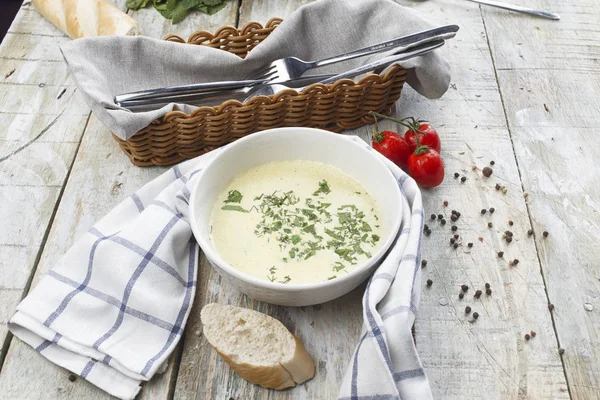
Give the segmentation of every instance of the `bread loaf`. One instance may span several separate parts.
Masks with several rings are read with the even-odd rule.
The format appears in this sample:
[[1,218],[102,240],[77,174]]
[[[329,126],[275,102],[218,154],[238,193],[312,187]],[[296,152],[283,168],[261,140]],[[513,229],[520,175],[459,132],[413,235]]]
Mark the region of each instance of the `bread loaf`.
[[205,305],[201,312],[204,334],[208,341],[231,367],[235,371],[243,378],[253,383],[268,388],[280,390],[299,384],[314,377],[314,362],[302,344],[281,322],[267,315],[248,309],[226,305],[213,304]]
[[78,38],[90,36],[117,35],[135,35],[139,34],[138,24],[134,19],[122,11],[113,4],[105,0],[32,0],[33,5],[45,18],[72,38]]

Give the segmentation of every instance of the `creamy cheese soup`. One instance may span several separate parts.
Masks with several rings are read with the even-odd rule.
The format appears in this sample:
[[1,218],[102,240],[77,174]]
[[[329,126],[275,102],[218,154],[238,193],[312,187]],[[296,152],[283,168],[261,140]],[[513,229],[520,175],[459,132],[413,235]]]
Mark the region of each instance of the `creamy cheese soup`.
[[261,279],[282,283],[311,283],[333,279],[349,272],[369,258],[380,246],[379,206],[359,182],[335,167],[317,162],[297,160],[268,163],[251,169],[238,175],[217,198],[211,214],[211,240],[218,253],[227,263],[245,273]]

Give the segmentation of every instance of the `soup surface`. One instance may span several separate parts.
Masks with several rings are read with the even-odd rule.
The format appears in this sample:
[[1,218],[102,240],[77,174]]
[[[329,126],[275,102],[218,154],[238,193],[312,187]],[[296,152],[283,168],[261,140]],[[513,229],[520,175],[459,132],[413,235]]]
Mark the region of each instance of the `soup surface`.
[[258,166],[236,176],[223,192],[218,196],[211,215],[211,240],[216,250],[227,263],[245,273],[261,279],[282,283],[311,283],[333,279],[346,274],[369,258],[380,246],[379,208],[375,200],[368,194],[360,183],[336,167],[313,161],[296,160],[274,162]]

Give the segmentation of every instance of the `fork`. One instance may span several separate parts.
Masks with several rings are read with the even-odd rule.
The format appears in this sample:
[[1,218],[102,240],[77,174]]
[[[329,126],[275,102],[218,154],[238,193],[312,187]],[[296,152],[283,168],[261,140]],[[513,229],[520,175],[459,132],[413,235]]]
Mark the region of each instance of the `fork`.
[[229,90],[269,83],[282,83],[299,78],[308,70],[320,66],[327,65],[400,47],[396,52],[408,49],[433,40],[438,37],[446,39],[454,37],[459,28],[455,25],[447,25],[398,38],[348,53],[315,62],[306,62],[294,57],[288,57],[276,60],[250,77],[242,81],[212,82],[146,90],[122,94],[115,96],[114,101],[117,105],[130,104],[130,101],[154,98],[163,98],[174,95],[190,95],[221,90]]
[[[221,102],[224,98],[228,100],[234,98],[239,99],[243,103],[256,96],[267,96],[272,95],[286,89],[292,89],[300,92],[307,87],[290,88],[288,85],[276,84],[266,84],[249,87],[223,92],[217,92],[186,95],[179,95],[157,98],[125,101],[121,103],[121,106],[135,112],[140,112],[158,109],[166,105],[174,102],[193,105],[210,105]],[[341,79],[354,77],[373,70],[385,68],[395,63],[422,55],[442,46],[446,42],[442,39],[426,43],[416,47],[368,64],[358,67],[337,75],[324,75],[318,76],[312,81],[313,76],[304,78],[310,83],[315,83],[319,82],[325,84],[332,83]]]
[[280,83],[287,80],[297,78],[303,75],[308,70],[360,57],[385,51],[399,47],[398,51],[404,50],[418,46],[433,39],[448,39],[454,37],[459,28],[457,25],[447,25],[440,27],[431,29],[377,44],[347,53],[317,61],[305,61],[295,57],[285,57],[272,62],[246,79],[249,80],[268,80],[268,83]]

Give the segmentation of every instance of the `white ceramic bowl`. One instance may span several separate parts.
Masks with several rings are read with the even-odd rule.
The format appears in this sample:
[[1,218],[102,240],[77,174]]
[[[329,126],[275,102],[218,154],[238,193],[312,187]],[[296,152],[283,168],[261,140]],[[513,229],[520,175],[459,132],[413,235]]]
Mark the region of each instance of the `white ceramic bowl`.
[[[238,140],[219,152],[194,182],[190,203],[191,210],[190,214],[193,233],[209,261],[218,273],[242,292],[253,298],[275,304],[293,306],[299,306],[323,303],[344,295],[356,287],[371,274],[392,243],[398,232],[401,220],[401,194],[395,178],[386,166],[372,151],[344,136],[317,129],[289,127],[263,131]],[[215,250],[209,237],[210,217],[216,198],[238,174],[259,165],[280,160],[306,160],[322,162],[337,167],[360,182],[379,204],[381,210],[382,246],[370,259],[347,274],[329,281],[310,284],[284,284],[262,280],[244,273],[227,264]]]

